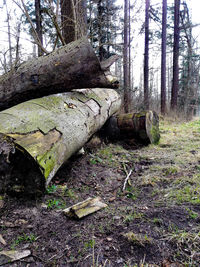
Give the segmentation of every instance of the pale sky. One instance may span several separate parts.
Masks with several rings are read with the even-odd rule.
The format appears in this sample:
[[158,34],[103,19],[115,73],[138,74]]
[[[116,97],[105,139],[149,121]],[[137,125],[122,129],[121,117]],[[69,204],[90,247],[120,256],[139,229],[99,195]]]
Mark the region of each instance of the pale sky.
[[[196,24],[200,23],[200,0],[185,0],[192,11],[192,15],[193,23],[197,23]],[[3,45],[4,47],[8,37],[3,33],[7,31],[6,30],[4,22],[6,18],[5,9],[4,10],[0,10],[0,32],[1,30],[0,39],[0,48],[1,50]],[[10,6],[12,6],[12,10],[14,8],[15,4],[12,3],[12,0],[6,0],[7,4]],[[200,29],[200,25],[198,28],[197,26],[194,30],[195,35],[199,35]],[[151,4],[162,3],[162,0],[151,0]],[[123,6],[124,0],[117,0],[117,3]],[[3,3],[3,0],[0,0],[0,7]],[[168,3],[173,3],[173,0],[168,0]],[[140,1],[145,3],[145,0],[138,0],[138,2]],[[134,2],[134,0],[131,0],[131,2]],[[18,9],[16,6],[16,10]],[[17,16],[15,15],[14,15],[15,17]]]

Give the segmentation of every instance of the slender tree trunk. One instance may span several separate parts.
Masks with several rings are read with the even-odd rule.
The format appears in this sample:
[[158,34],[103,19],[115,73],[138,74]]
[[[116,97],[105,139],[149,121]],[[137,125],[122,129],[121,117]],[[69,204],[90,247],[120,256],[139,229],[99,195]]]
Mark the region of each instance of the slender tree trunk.
[[195,94],[196,96],[195,90],[196,92],[195,85],[195,78],[199,76],[195,74],[195,63],[194,56],[195,52],[193,48],[194,48],[194,40],[192,34],[192,24],[190,16],[188,7],[186,3],[184,3],[184,12],[182,12],[180,16],[181,20],[181,27],[184,31],[187,44],[187,53],[185,61],[186,64],[184,64],[186,67],[185,72],[185,76],[183,72],[182,76],[184,76],[185,80],[183,84],[183,93],[182,91],[184,101],[183,101],[185,117],[188,119],[192,118],[193,114],[194,104],[196,99]]
[[61,9],[62,33],[66,44],[76,40],[86,35],[87,33],[86,17],[86,13],[85,0],[62,0],[60,1]]
[[146,0],[145,11],[145,43],[144,60],[144,105],[145,109],[149,110],[149,14],[150,0]]
[[129,51],[128,55],[129,53],[129,59],[128,57],[129,65],[128,63],[129,67],[129,87],[131,91],[131,19],[130,4],[130,0],[127,1],[129,1],[128,6],[129,13],[129,17],[128,22],[129,20],[128,33],[128,43]]
[[166,112],[166,32],[167,14],[167,0],[163,0],[163,4],[162,19],[162,49],[161,66],[161,113],[164,115]]
[[129,111],[129,75],[128,54],[128,0],[124,0],[124,41],[123,58],[123,62],[124,80],[124,109],[125,113],[128,113]]
[[[36,31],[39,39],[42,45],[43,45],[43,41],[42,26],[41,10],[41,4],[40,0],[35,0],[35,8],[36,24]],[[43,54],[43,50],[42,52],[41,46],[38,45],[38,56],[42,56]]]
[[177,108],[178,91],[179,87],[179,62],[178,64],[179,56],[179,46],[180,30],[179,26],[180,16],[180,0],[174,0],[174,38],[173,57],[173,78],[172,82],[171,101],[171,109],[176,112]]
[[99,49],[98,53],[99,55],[99,59],[101,62],[104,58],[104,54],[103,41],[104,36],[103,38],[102,28],[104,20],[103,19],[103,13],[102,0],[98,0],[97,6],[98,12],[97,18],[98,30],[98,41],[99,45],[98,43]]
[[15,59],[14,66],[16,67],[19,63],[20,59],[19,55],[20,51],[20,47],[19,43],[20,39],[21,27],[21,22],[19,22],[17,26],[17,30],[16,43]]
[[8,7],[6,1],[5,1],[7,16],[7,25],[8,35],[9,51],[9,66],[11,70],[12,68],[12,62],[13,64],[12,59],[12,46],[11,39],[10,24],[10,15],[8,9]]

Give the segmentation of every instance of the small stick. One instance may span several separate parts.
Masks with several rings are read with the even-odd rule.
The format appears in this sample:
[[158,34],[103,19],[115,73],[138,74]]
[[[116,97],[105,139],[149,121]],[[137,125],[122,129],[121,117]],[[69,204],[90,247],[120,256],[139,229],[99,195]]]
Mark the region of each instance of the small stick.
[[132,173],[133,170],[131,169],[126,178],[124,182],[123,188],[122,191],[124,191],[126,187],[127,182],[129,178]]

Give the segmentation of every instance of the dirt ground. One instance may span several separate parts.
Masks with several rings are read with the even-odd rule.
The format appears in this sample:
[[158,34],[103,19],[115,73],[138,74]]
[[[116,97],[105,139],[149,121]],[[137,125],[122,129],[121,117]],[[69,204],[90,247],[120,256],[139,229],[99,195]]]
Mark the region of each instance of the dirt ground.
[[[200,266],[200,124],[198,120],[187,123],[160,122],[161,139],[159,145],[150,145],[145,147],[116,144],[103,144],[96,150],[88,151],[85,155],[72,159],[59,172],[48,188],[45,196],[33,200],[5,196],[0,198],[0,234],[5,242],[0,239],[0,250],[31,250],[31,255],[20,261],[10,262],[1,266],[25,266],[29,267],[58,266],[94,266],[98,267],[117,266],[123,267],[136,266],[161,266],[165,267],[186,266]],[[63,209],[88,198],[99,196],[108,207],[79,220],[66,217],[63,213]],[[124,182],[131,169],[133,171],[123,192]]]

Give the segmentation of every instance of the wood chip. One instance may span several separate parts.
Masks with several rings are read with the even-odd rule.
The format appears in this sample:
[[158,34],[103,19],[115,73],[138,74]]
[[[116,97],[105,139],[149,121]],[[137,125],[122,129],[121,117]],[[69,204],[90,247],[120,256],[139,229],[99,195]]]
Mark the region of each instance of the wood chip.
[[29,222],[23,219],[19,219],[17,220],[13,223],[14,222],[4,221],[1,220],[0,222],[0,225],[3,226],[10,228],[19,227],[28,223]]
[[0,233],[0,243],[4,244],[2,245],[7,245],[7,244],[2,235]]
[[86,200],[82,202],[76,204],[64,210],[63,209],[64,214],[70,217],[78,218],[79,219],[97,211],[103,208],[107,207],[107,204],[101,202],[101,198],[99,197],[95,197],[97,198],[89,198]]
[[9,251],[1,251],[0,254],[0,265],[6,264],[7,263],[16,261],[24,258],[29,256],[30,254],[31,256],[31,251],[29,250],[19,251],[15,250],[11,250]]

